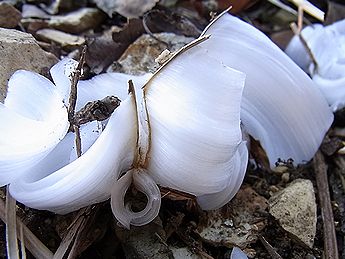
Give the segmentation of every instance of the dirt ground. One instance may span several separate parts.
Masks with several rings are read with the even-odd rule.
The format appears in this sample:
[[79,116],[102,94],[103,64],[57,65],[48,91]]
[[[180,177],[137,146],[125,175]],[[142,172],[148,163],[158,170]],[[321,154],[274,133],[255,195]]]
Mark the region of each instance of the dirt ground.
[[[163,196],[161,210],[157,220],[145,227],[134,227],[129,231],[122,229],[113,217],[108,200],[94,206],[84,215],[77,212],[62,216],[45,211],[32,210],[18,203],[18,215],[26,226],[53,252],[57,250],[76,218],[84,217],[84,226],[76,231],[76,241],[69,258],[164,258],[230,258],[232,246],[238,246],[251,258],[325,258],[325,238],[329,237],[330,222],[325,222],[322,213],[325,205],[320,201],[329,189],[331,201],[330,206],[334,219],[339,258],[345,258],[345,157],[337,151],[343,146],[345,136],[341,131],[345,125],[345,110],[340,110],[336,115],[334,123],[318,153],[321,160],[316,158],[305,165],[296,167],[284,161],[284,172],[273,172],[269,167],[264,153],[258,143],[252,141],[250,164],[240,191],[232,201],[221,209],[214,212],[204,212],[198,206],[193,197],[170,190],[161,189]],[[108,71],[126,72],[124,53],[140,36],[146,34],[149,39],[139,46],[139,52],[146,48],[152,48],[144,54],[153,60],[167,44],[160,33],[167,32],[184,37],[181,42],[197,37],[214,14],[233,4],[231,12],[249,22],[269,36],[280,47],[284,49],[293,34],[289,24],[297,20],[296,15],[287,12],[267,1],[245,0],[238,1],[224,0],[197,1],[193,0],[163,1],[147,11],[143,18],[134,18],[128,24],[126,17],[114,12],[111,18],[112,10],[100,7],[102,1],[44,1],[28,0],[26,1],[8,1],[21,15],[11,28],[32,34],[39,43],[41,48],[59,58],[66,56],[78,58],[83,45],[87,46],[86,62],[84,69],[84,79]],[[271,198],[301,179],[309,180],[313,188],[308,194],[315,195],[316,217],[304,223],[316,221],[316,230],[311,247],[284,228],[279,220],[270,213]],[[323,0],[311,1],[327,13],[326,24],[345,18],[345,6],[341,0],[336,3]],[[78,20],[84,27],[79,24],[75,26],[62,21],[49,22],[56,15],[65,16],[86,7],[91,7],[98,10],[90,20]],[[51,36],[43,29],[53,29],[78,37],[65,42]],[[6,258],[5,224],[0,222],[0,258]],[[328,167],[327,176],[328,182],[326,187],[319,182],[324,164]],[[28,4],[35,7],[31,13],[23,10]],[[312,16],[305,15],[306,22],[317,22]],[[0,198],[4,199],[6,191],[2,188]],[[295,9],[294,5],[287,1],[281,1]],[[34,258],[28,250],[28,258]],[[143,196],[135,199],[145,201]],[[141,63],[138,70],[147,63]],[[304,216],[298,215],[302,220]]]

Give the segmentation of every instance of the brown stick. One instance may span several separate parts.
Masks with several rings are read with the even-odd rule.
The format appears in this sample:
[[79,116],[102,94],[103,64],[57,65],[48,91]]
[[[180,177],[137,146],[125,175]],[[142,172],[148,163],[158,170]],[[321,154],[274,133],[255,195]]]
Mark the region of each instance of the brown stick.
[[283,259],[276,251],[272,246],[272,245],[268,243],[268,242],[263,236],[259,235],[259,239],[262,243],[268,252],[272,259]]
[[86,46],[85,46],[82,51],[78,65],[76,68],[75,72],[72,76],[71,83],[71,90],[69,99],[68,114],[68,118],[70,123],[72,123],[74,119],[75,114],[75,110],[77,98],[77,85],[81,75],[82,68],[84,64],[85,60]]
[[304,38],[301,33],[301,31],[299,31],[298,27],[295,23],[291,23],[290,26],[290,27],[294,34],[298,36],[302,44],[305,49],[311,60],[314,65],[314,69],[313,73],[316,73],[318,69],[318,64],[315,57],[310,48],[308,44]]
[[75,134],[75,139],[76,149],[77,157],[80,157],[82,153],[81,148],[81,139],[80,130],[79,126],[75,125],[73,126]]
[[75,112],[77,97],[77,85],[80,78],[83,66],[85,62],[86,46],[84,46],[84,47],[81,54],[79,62],[76,68],[75,72],[72,76],[71,83],[71,88],[69,100],[68,113],[68,119],[71,125],[75,132],[75,136],[76,148],[77,156],[80,157],[81,155],[81,139],[80,135],[79,126],[75,124],[75,116],[76,112]]
[[313,160],[314,170],[315,170],[316,180],[320,202],[321,211],[321,215],[323,220],[324,240],[324,247],[325,257],[323,258],[330,259],[339,259],[337,244],[334,220],[330,197],[328,180],[327,171],[327,166],[325,163],[322,153],[318,151],[315,156]]

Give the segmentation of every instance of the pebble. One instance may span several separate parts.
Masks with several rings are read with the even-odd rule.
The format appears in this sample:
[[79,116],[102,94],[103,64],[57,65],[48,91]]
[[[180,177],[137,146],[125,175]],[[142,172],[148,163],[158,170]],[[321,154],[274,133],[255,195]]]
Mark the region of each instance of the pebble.
[[57,30],[53,29],[41,29],[36,32],[37,36],[44,41],[51,42],[51,41],[56,43],[64,47],[80,46],[84,44],[85,42],[85,38],[80,36],[74,35]]
[[94,29],[104,20],[105,16],[101,11],[96,8],[85,8],[80,9],[76,11],[71,12],[65,15],[60,15],[52,16],[48,24],[50,28],[51,27],[65,32],[74,33],[80,33],[90,29]]
[[[121,72],[129,74],[138,75],[144,74],[150,72],[154,72],[160,65],[154,60],[159,57],[161,53],[167,49],[167,46],[163,43],[158,41],[149,35],[145,34],[140,37],[132,44],[131,44],[120,58],[114,65],[110,66],[107,72]],[[173,52],[180,49],[182,47],[191,42],[195,38],[177,35],[173,33],[155,33],[154,36],[160,40],[167,43],[171,47],[169,51]],[[117,71],[119,64],[121,71]]]
[[269,213],[278,221],[282,228],[293,236],[296,240],[310,248],[312,248],[316,231],[317,215],[314,189],[311,180],[297,179],[292,182],[284,189],[277,193],[269,199]]
[[51,66],[58,62],[58,59],[53,55],[42,50],[32,35],[12,29],[4,29],[0,28],[0,101],[3,101],[6,95],[7,84],[10,77],[16,70],[23,69],[39,73],[46,76],[49,74],[49,70]]
[[111,17],[116,12],[127,18],[136,18],[143,15],[146,12],[152,9],[156,4],[159,0],[130,0],[132,1],[124,0],[93,0],[93,1],[97,6]]
[[18,25],[22,17],[21,12],[11,5],[5,2],[0,2],[0,27],[5,28],[10,28],[8,29],[14,28]]

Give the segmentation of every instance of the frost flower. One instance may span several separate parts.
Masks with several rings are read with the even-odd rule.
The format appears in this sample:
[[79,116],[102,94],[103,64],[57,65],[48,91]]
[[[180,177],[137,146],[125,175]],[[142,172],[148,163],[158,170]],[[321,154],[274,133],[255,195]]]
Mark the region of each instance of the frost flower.
[[35,73],[20,70],[14,73],[9,82],[7,95],[4,104],[0,103],[0,116],[1,120],[0,129],[1,134],[0,143],[0,185],[5,185],[20,177],[26,172],[30,171],[33,166],[37,164],[49,154],[64,136],[67,132],[69,125],[67,117],[67,110],[64,104],[65,90],[63,86],[64,76],[60,77],[54,67],[51,72],[56,85],[47,79]]
[[[183,48],[164,64],[155,74],[138,77],[116,73],[103,74],[87,81],[80,81],[78,87],[77,110],[89,102],[113,94],[123,101],[106,122],[89,122],[81,127],[82,157],[76,158],[74,149],[74,136],[72,132],[67,133],[68,126],[66,108],[63,104],[70,85],[66,72],[70,64],[76,64],[71,60],[64,60],[53,67],[52,74],[56,85],[57,99],[62,111],[60,116],[64,126],[54,124],[44,133],[50,137],[52,131],[62,132],[40,159],[34,160],[36,154],[28,151],[28,167],[18,176],[9,177],[5,184],[10,182],[10,191],[14,198],[30,207],[64,213],[111,198],[111,207],[116,218],[125,226],[146,224],[158,215],[160,204],[160,193],[158,185],[175,189],[195,195],[202,209],[214,209],[223,206],[236,194],[243,180],[248,160],[248,150],[241,131],[241,122],[247,132],[260,142],[266,151],[272,166],[278,158],[285,159],[292,158],[297,164],[309,160],[317,150],[333,118],[326,102],[309,77],[265,36],[253,27],[230,15],[225,14],[209,26],[200,38]],[[147,205],[142,211],[135,212],[124,202],[125,192],[132,185],[147,196]],[[29,118],[36,109],[47,117],[58,117],[55,110],[47,115],[51,108],[48,104],[44,108],[27,109],[28,105],[19,94],[11,97],[15,77],[10,80],[9,95],[13,100],[18,112],[27,111]],[[21,160],[6,160],[6,156],[0,163],[1,169],[9,165],[15,169],[21,165]],[[17,125],[11,126],[11,117],[4,112],[0,118],[7,126],[9,137],[14,138],[9,130]],[[41,82],[35,79],[38,75],[27,72],[19,72],[26,73],[35,89],[42,89]],[[29,145],[36,148],[46,145],[37,135]],[[28,137],[22,128],[15,128],[14,132],[24,140]],[[1,156],[11,149],[12,142],[4,142]],[[9,169],[0,173],[6,176],[15,174],[14,170]],[[35,96],[33,91],[27,90],[26,96]],[[14,159],[20,158],[20,154],[15,154]],[[51,82],[48,88],[55,89]]]
[[[307,27],[302,30],[301,35],[308,47],[303,45],[299,36],[294,36],[287,47],[286,52],[300,67],[309,73],[316,85],[322,91],[333,111],[335,111],[345,107],[345,24],[345,19],[328,26],[324,26],[320,24],[315,24]],[[311,53],[313,60],[310,56]],[[306,49],[307,47],[310,53]]]

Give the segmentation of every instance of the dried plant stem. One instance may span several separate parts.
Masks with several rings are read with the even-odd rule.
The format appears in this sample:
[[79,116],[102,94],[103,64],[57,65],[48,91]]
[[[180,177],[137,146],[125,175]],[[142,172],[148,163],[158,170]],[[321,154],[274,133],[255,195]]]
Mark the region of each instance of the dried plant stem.
[[264,246],[268,252],[272,259],[282,259],[282,258],[276,251],[268,242],[263,236],[259,235],[259,238],[261,242]]
[[79,210],[75,218],[71,224],[68,228],[68,232],[64,237],[52,259],[59,259],[66,258],[67,252],[68,254],[67,259],[71,258],[75,258],[78,251],[76,245],[81,236],[84,232],[84,231],[88,226],[90,217],[94,216],[97,209],[93,206],[89,206]]
[[74,129],[75,135],[75,139],[76,147],[77,157],[80,157],[82,153],[81,148],[81,141],[80,130],[79,126],[74,125],[73,127]]
[[149,11],[148,13],[144,14],[142,21],[143,26],[146,33],[151,37],[160,43],[164,45],[167,49],[171,49],[171,47],[168,42],[166,42],[162,40],[161,40],[154,35],[149,28],[147,24],[147,18],[150,13]]
[[83,66],[85,62],[86,47],[85,45],[82,51],[78,64],[74,73],[72,76],[71,83],[71,88],[69,100],[68,113],[68,119],[75,133],[75,137],[76,147],[77,156],[80,157],[81,155],[81,139],[80,135],[79,126],[75,124],[75,118],[76,110],[75,112],[77,97],[77,85],[81,75]]
[[22,259],[26,259],[26,254],[25,243],[24,234],[23,225],[21,225],[23,224],[19,225],[20,230],[19,233],[20,231],[20,235],[19,239],[21,240],[21,257]]
[[321,212],[322,217],[323,221],[324,239],[324,245],[325,257],[323,258],[330,259],[338,259],[338,250],[337,245],[336,234],[334,224],[334,220],[330,197],[328,180],[327,171],[327,166],[325,163],[322,153],[318,151],[315,156],[313,160],[314,170],[315,170],[316,180],[320,202]]
[[314,65],[314,72],[315,74],[318,69],[318,64],[314,55],[308,45],[306,41],[302,35],[300,30],[299,30],[297,25],[295,23],[291,23],[290,26],[290,27],[294,34],[298,36],[302,44],[305,49],[311,60]]
[[71,90],[69,99],[68,114],[68,118],[70,122],[73,122],[74,117],[77,98],[77,85],[80,78],[83,66],[85,61],[86,47],[87,46],[85,46],[82,51],[80,59],[75,71],[73,75],[72,74],[71,85]]
[[301,33],[301,31],[303,27],[303,19],[304,15],[303,15],[304,10],[302,6],[298,6],[298,17],[297,21],[298,31],[298,35],[302,34]]
[[6,191],[6,236],[7,254],[8,258],[13,259],[19,258],[19,251],[17,239],[16,215],[16,200],[11,196],[7,186]]
[[280,8],[289,13],[297,16],[297,12],[292,8],[279,0],[267,0],[267,1],[276,6]]
[[[35,236],[24,224],[19,218],[20,217],[16,217],[16,220],[17,230],[21,228],[22,228],[24,240],[22,239],[21,234],[19,237],[22,242],[25,242],[26,247],[31,253],[35,258],[44,259],[49,259],[53,258],[53,253]],[[6,218],[6,207],[5,203],[1,198],[0,200],[0,218],[5,224],[7,223]]]

